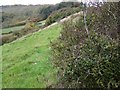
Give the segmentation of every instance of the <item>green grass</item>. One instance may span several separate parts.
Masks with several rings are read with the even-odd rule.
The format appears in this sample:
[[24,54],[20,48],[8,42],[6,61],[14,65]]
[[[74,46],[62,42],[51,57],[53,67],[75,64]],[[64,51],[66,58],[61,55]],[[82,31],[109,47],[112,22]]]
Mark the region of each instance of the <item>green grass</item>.
[[12,43],[6,44],[3,46],[2,47],[2,71],[3,69],[2,76],[2,83],[4,88],[40,88],[44,88],[50,85],[55,84],[57,80],[56,73],[57,69],[53,67],[51,60],[50,52],[50,48],[49,45],[51,40],[55,40],[58,37],[61,30],[61,26],[60,25],[56,25],[47,29],[28,36],[24,38],[20,38],[20,39]]
[[12,31],[17,31],[22,29],[23,27],[24,29],[24,25],[22,26],[17,26],[9,28],[6,28],[2,29],[2,34],[8,33]]
[[[20,26],[16,26],[8,28],[0,29],[0,31],[3,31],[1,32],[0,33],[1,34],[6,34],[12,31],[17,31],[21,30],[26,26],[24,25]],[[45,24],[45,20],[43,21],[41,21],[37,23],[37,26],[43,26]]]

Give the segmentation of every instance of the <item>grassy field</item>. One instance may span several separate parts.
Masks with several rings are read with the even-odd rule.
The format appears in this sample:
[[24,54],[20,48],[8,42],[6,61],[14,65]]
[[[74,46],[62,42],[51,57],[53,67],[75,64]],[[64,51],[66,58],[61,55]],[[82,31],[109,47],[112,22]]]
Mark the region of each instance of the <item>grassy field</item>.
[[[1,34],[6,34],[12,31],[17,31],[21,30],[26,26],[24,25],[20,26],[16,26],[8,28],[0,29],[0,31],[3,31],[1,32],[0,33]],[[41,21],[37,23],[37,27],[38,25],[39,27],[44,25],[45,24],[45,20],[43,21]]]
[[2,34],[8,33],[12,31],[17,31],[22,29],[23,27],[24,29],[24,25],[22,26],[17,26],[9,28],[6,28],[2,29]]
[[3,69],[2,76],[2,82],[4,89],[5,87],[10,88],[43,88],[56,83],[57,79],[56,74],[57,69],[53,67],[51,60],[50,52],[50,48],[49,45],[51,40],[55,40],[58,37],[61,30],[61,26],[60,25],[56,25],[47,29],[28,36],[23,38],[21,38],[14,42],[7,44],[6,44],[0,48],[2,48],[2,71]]

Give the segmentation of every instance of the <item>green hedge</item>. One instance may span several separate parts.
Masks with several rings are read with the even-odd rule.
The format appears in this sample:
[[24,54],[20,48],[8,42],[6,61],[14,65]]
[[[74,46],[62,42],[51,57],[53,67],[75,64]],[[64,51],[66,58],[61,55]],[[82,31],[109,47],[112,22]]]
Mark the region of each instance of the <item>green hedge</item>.
[[[117,17],[118,17],[116,11],[114,11],[114,9],[119,10],[117,7],[116,3],[107,3],[105,4],[99,8],[95,7],[96,11],[93,8],[93,13],[87,13],[87,24],[89,32],[89,34],[86,33],[86,29],[85,29],[83,16],[80,16],[80,19],[75,22],[76,21],[71,20],[64,23],[63,24],[63,30],[61,33],[60,37],[55,41],[51,43],[52,52],[54,65],[58,68],[58,73],[59,81],[57,85],[54,87],[60,87],[58,86],[66,87],[70,87],[91,88],[109,88],[107,89],[114,88],[119,88],[120,86],[120,68],[119,53],[120,49],[119,42],[119,38],[120,37],[116,36],[117,32],[117,24],[118,26],[116,18],[115,20],[112,15],[109,15],[109,11],[107,11],[109,5],[111,9],[110,9],[113,14]],[[113,32],[114,32],[113,35],[109,34]],[[110,26],[112,22],[112,27],[108,27]],[[102,24],[105,23],[106,21],[106,24]]]

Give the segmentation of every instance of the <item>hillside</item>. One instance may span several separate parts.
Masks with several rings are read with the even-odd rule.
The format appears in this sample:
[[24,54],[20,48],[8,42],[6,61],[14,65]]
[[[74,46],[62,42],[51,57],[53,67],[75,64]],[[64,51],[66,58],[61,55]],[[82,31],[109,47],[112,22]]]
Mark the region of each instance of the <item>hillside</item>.
[[[2,23],[3,24],[9,27],[4,27],[4,31],[0,37],[2,45],[0,46],[1,54],[1,60],[0,65],[2,68],[0,74],[2,81],[2,88],[62,88],[94,88],[107,89],[109,90],[115,88],[120,88],[120,70],[119,53],[120,49],[119,42],[120,40],[118,24],[120,20],[118,13],[120,10],[118,7],[119,3],[110,2],[99,3],[95,3],[89,2],[80,7],[83,3],[71,2],[65,2],[68,0],[62,0],[65,1],[55,5],[46,5],[42,7],[33,13],[29,10],[35,11],[31,7],[34,5],[23,6],[25,5],[4,6],[4,9],[10,7],[17,7],[22,6],[24,9],[21,9],[19,14],[14,11],[10,13],[8,9],[2,12],[4,14],[2,18]],[[22,16],[21,14],[25,11],[25,12]],[[21,17],[18,19],[17,15]],[[27,11],[26,9],[23,7],[27,7]],[[39,6],[38,4],[34,6]]]
[[3,14],[2,19],[3,28],[6,27],[8,27],[19,23],[23,21],[24,21],[23,24],[26,24],[24,22],[29,18],[35,18],[33,17],[37,18],[39,14],[39,11],[40,13],[41,9],[46,8],[50,5],[13,5],[11,6],[1,6],[2,8],[2,16]]
[[41,28],[43,28],[55,22],[60,20],[65,17],[75,13],[81,11],[82,7],[82,3],[76,2],[63,2],[53,5],[35,5],[12,5],[0,6],[0,7],[2,10],[2,18],[0,18],[0,20],[2,23],[0,23],[0,25],[2,24],[2,27],[0,39],[2,39],[2,43],[1,41],[0,45],[6,44],[4,43],[9,43],[13,41],[30,33],[36,32],[37,31]]
[[3,28],[8,27],[15,26],[13,25],[18,25],[23,24],[21,25],[25,24],[26,20],[29,19],[36,19],[38,21],[44,20],[53,12],[60,9],[67,7],[78,7],[82,5],[82,3],[74,2],[63,2],[59,3],[55,5],[38,5],[40,4],[36,5],[17,5],[7,6],[9,5],[5,6],[0,6],[1,9],[2,7],[2,13],[3,17],[2,15],[2,20],[0,20],[1,21],[2,21]]
[[2,73],[3,83],[3,87],[7,87],[22,88],[34,88],[32,87],[39,88],[43,88],[50,85],[55,84],[56,80],[57,82],[56,75],[56,69],[54,69],[50,59],[51,58],[50,54],[50,50],[49,46],[50,42],[58,37],[61,29],[61,26],[59,25],[54,25],[40,32],[36,32],[35,34],[29,35],[28,36],[15,41],[12,43],[7,44],[2,46],[2,57],[3,63],[2,67],[3,71]]
[[[57,69],[53,67],[53,65],[51,61],[51,53],[50,42],[58,38],[63,25],[60,24],[69,19],[73,16],[75,17],[82,14],[84,12],[80,12],[69,16],[63,19],[58,22],[52,24],[45,28],[33,33],[29,34],[10,43],[4,45],[0,47],[2,50],[2,57],[3,63],[2,67],[3,73],[2,71],[3,83],[3,87],[7,87],[21,88],[25,87],[30,88],[43,88],[53,85],[57,82],[57,78],[56,73]],[[23,82],[24,80],[24,84]]]

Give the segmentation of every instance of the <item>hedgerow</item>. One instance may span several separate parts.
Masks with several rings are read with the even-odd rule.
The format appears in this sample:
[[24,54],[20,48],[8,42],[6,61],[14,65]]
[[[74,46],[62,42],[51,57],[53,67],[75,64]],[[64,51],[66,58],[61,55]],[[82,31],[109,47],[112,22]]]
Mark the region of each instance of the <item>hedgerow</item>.
[[73,8],[70,7],[68,8],[64,8],[54,12],[46,19],[45,25],[47,26],[55,22],[59,21],[64,18],[72,14],[79,12],[81,9],[80,7],[71,7]]
[[58,39],[55,41],[51,43],[53,63],[58,69],[58,73],[59,81],[56,87],[71,87],[92,88],[109,88],[107,89],[114,88],[119,88],[120,86],[120,67],[119,54],[120,48],[119,43],[118,22],[118,14],[117,12],[119,11],[118,7],[118,3],[106,3],[99,7],[95,7],[95,11],[92,7],[92,13],[87,13],[86,19],[87,23],[88,33],[86,31],[84,17],[82,14],[76,22],[72,20],[72,19],[64,23],[63,24],[63,29]]

